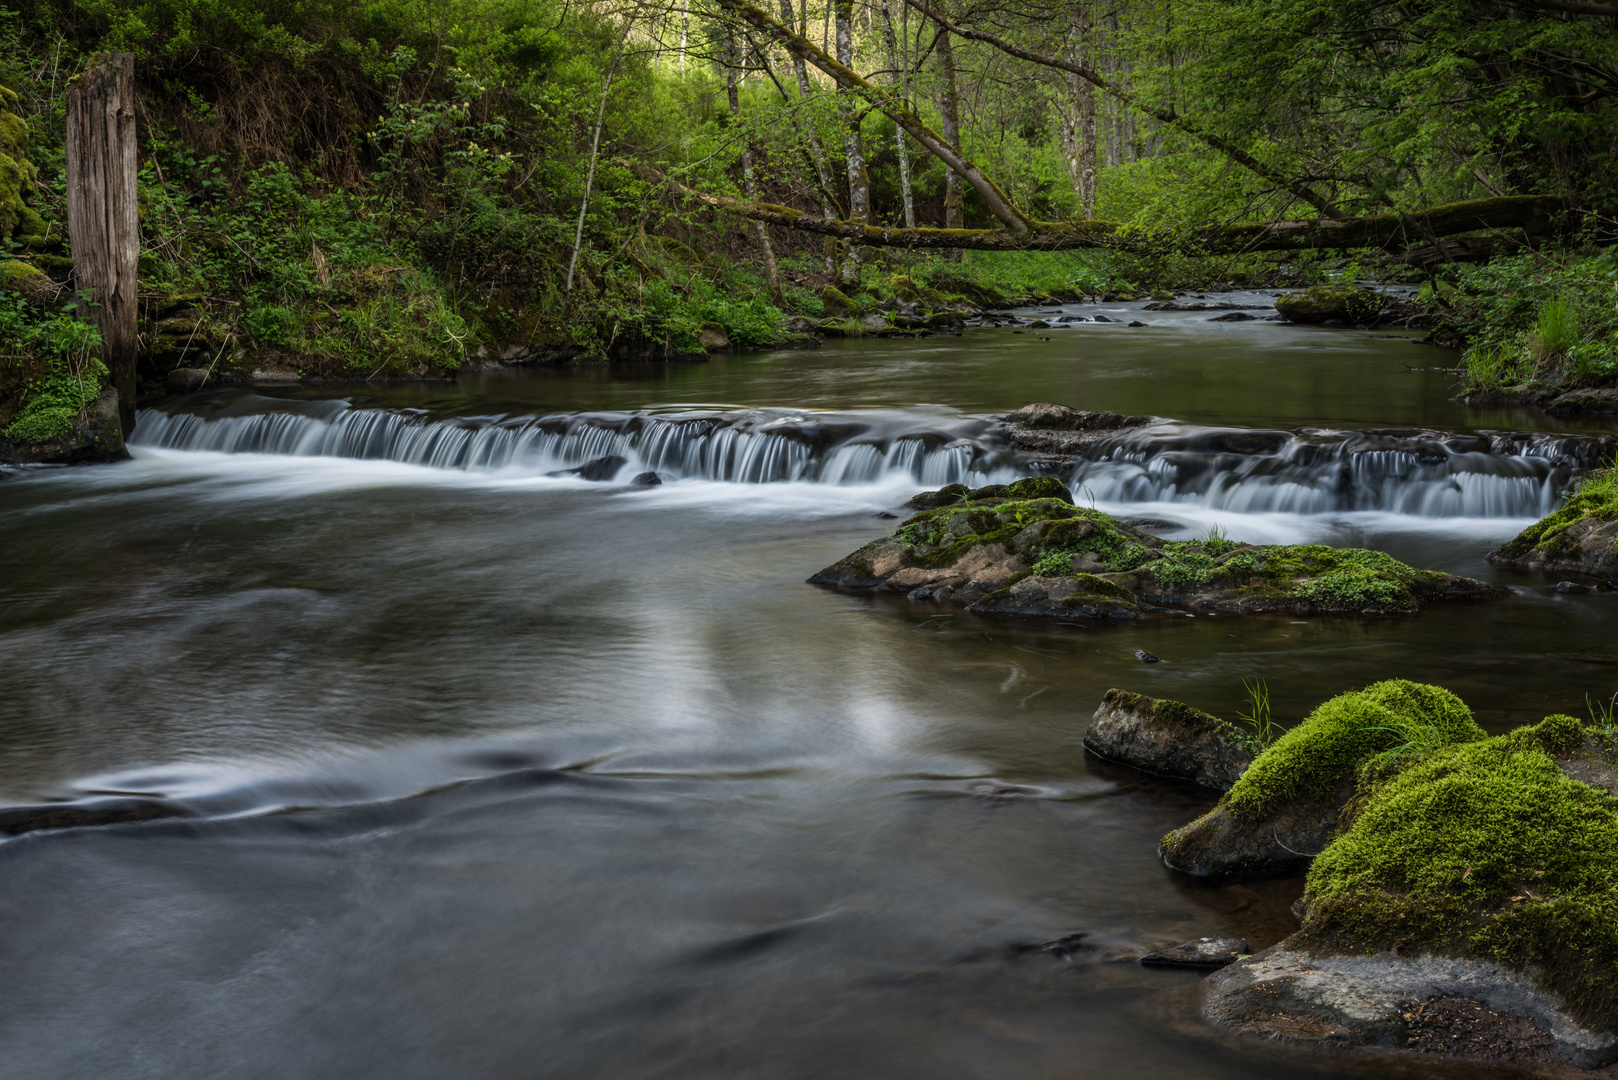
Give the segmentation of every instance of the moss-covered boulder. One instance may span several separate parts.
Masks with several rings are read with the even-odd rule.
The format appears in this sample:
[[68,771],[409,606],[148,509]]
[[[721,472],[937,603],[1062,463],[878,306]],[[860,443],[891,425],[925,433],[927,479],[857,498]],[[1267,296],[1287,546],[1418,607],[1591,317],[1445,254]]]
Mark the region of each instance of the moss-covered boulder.
[[1186,780],[1222,791],[1229,790],[1248,767],[1259,746],[1251,732],[1180,702],[1154,698],[1114,688],[1108,691],[1092,717],[1083,740],[1086,749],[1100,757],[1161,776]]
[[1618,579],[1618,470],[1607,469],[1595,472],[1584,479],[1564,506],[1523,531],[1516,537],[1487,555],[1492,562],[1597,577],[1608,580]]
[[1290,322],[1319,324],[1333,320],[1362,325],[1369,325],[1375,322],[1387,299],[1383,295],[1373,290],[1341,285],[1320,285],[1280,296],[1275,302],[1275,309]]
[[1160,851],[1167,866],[1198,877],[1217,878],[1276,876],[1296,872],[1309,865],[1337,833],[1340,814],[1356,793],[1360,771],[1373,757],[1427,750],[1484,737],[1463,701],[1441,688],[1393,679],[1330,699],[1261,753],[1212,811],[1163,838]]
[[35,405],[0,431],[0,464],[82,464],[122,460],[129,456],[124,444],[117,393],[115,389],[100,389],[92,382],[89,399],[78,405],[72,403]]
[[1314,545],[1254,546],[1223,539],[1167,541],[1092,509],[1076,507],[1064,484],[1049,476],[971,490],[957,485],[916,496],[909,505],[918,512],[893,531],[810,578],[810,583],[905,593],[912,599],[963,602],[975,613],[1040,616],[1131,618],[1175,608],[1202,608],[1236,613],[1379,614],[1410,612],[1432,601],[1493,599],[1505,592],[1467,578],[1410,567],[1381,552]]
[[13,293],[37,304],[46,304],[54,300],[61,291],[57,283],[33,264],[19,260],[0,261],[0,292]]
[[1587,1068],[1618,1061],[1618,784],[1618,752],[1613,733],[1560,714],[1502,736],[1461,741],[1396,756],[1386,749],[1360,768],[1360,793],[1345,813],[1340,833],[1312,864],[1305,887],[1303,928],[1294,936],[1210,979],[1209,1017],[1264,1035],[1403,1047],[1418,1038],[1423,1006],[1464,999],[1476,1008],[1482,1036],[1513,1018],[1529,1018],[1568,1062]]
[[863,307],[834,286],[828,285],[821,290],[820,297],[824,317],[841,319],[848,318],[856,318],[863,313]]

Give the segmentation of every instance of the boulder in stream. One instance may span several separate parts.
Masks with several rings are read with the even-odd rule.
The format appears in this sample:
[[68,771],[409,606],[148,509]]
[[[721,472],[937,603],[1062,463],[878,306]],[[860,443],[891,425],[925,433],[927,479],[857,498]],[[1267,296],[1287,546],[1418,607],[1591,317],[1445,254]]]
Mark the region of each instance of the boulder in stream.
[[[1354,799],[1340,815],[1338,832],[1310,867],[1303,898],[1304,926],[1277,946],[1225,968],[1207,982],[1206,1012],[1211,1021],[1271,1038],[1403,1048],[1414,1046],[1509,1064],[1545,1065],[1548,1051],[1581,1068],[1618,1062],[1618,777],[1618,745],[1611,729],[1557,715],[1497,737],[1409,742],[1375,751],[1359,765]],[[1316,768],[1298,754],[1298,779],[1327,791],[1347,755],[1315,753]],[[1450,732],[1465,733],[1451,705],[1427,690],[1426,719],[1411,734],[1447,723]],[[1241,783],[1266,770],[1262,754]]]
[[1376,755],[1398,755],[1412,748],[1431,749],[1485,737],[1462,700],[1442,688],[1390,679],[1331,699],[1261,752],[1210,812],[1163,838],[1159,851],[1169,867],[1202,878],[1244,878],[1282,876],[1306,869],[1335,836],[1343,809],[1355,795],[1362,767]]
[[1290,322],[1320,324],[1335,321],[1356,325],[1369,325],[1375,322],[1386,302],[1386,296],[1373,290],[1345,285],[1317,285],[1295,292],[1284,294],[1275,300],[1275,309]]
[[1150,697],[1115,688],[1108,691],[1094,713],[1083,740],[1085,748],[1100,757],[1158,775],[1187,780],[1221,791],[1229,790],[1247,768],[1259,747],[1252,733],[1183,703]]
[[969,491],[960,485],[918,495],[910,504],[920,510],[894,530],[809,578],[811,584],[902,593],[911,599],[966,603],[970,612],[995,615],[1131,619],[1180,607],[1236,613],[1266,612],[1372,614],[1407,613],[1433,601],[1494,599],[1505,591],[1457,575],[1414,569],[1381,552],[1319,545],[1249,545],[1222,538],[1169,542],[1099,511],[1074,506],[1060,480],[1038,477]]
[[1580,483],[1573,496],[1562,508],[1542,519],[1487,556],[1492,562],[1564,573],[1569,572],[1609,580],[1618,579],[1618,470],[1604,469],[1590,474]]

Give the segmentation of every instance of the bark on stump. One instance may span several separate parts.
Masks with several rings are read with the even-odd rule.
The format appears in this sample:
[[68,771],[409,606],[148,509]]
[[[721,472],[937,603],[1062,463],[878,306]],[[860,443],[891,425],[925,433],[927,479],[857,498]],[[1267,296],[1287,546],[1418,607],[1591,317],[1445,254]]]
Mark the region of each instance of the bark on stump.
[[92,293],[92,314],[102,338],[102,356],[117,392],[125,437],[133,431],[136,387],[138,223],[136,201],[137,160],[133,69],[134,57],[129,53],[104,53],[92,59],[83,74],[67,92],[66,180],[69,233],[78,287]]

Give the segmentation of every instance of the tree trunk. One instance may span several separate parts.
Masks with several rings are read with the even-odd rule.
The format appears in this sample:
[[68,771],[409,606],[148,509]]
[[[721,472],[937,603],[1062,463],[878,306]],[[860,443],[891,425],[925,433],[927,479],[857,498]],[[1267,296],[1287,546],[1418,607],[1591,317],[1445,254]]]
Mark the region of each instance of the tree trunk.
[[135,417],[137,328],[137,271],[139,235],[136,200],[137,157],[132,53],[104,53],[92,59],[77,83],[68,89],[66,103],[66,176],[69,234],[78,286],[91,293],[94,320],[101,335],[101,355],[119,395],[120,415],[126,439],[133,431]]
[[[828,221],[837,220],[838,212],[831,195],[833,184],[826,153],[812,118],[806,129],[806,139],[819,184],[818,195],[823,217]],[[808,99],[814,92],[807,74],[807,64],[799,53],[790,53],[799,91],[803,98]],[[834,280],[837,276],[836,261],[837,241],[827,237],[823,250],[826,275]],[[779,0],[783,21],[789,27],[794,24],[793,0]],[[808,20],[808,0],[804,0],[798,29],[801,37]]]
[[[888,66],[892,71],[895,84],[904,98],[908,100],[908,78],[901,73],[906,67],[901,57],[888,0],[881,0],[881,7],[885,44],[888,55]],[[911,185],[909,156],[905,132],[901,126],[896,125],[896,147],[905,227],[915,227],[914,203]]]
[[[776,257],[765,222],[754,219],[750,224],[760,251],[769,290],[779,304],[783,298]],[[726,76],[729,110],[733,121],[740,123],[738,76],[740,57],[734,25],[726,27]],[[755,150],[750,135],[743,145],[741,156],[744,189],[749,200],[758,201],[758,191],[753,162]]]
[[[858,104],[852,95],[844,94],[842,106],[844,116],[847,175],[849,191],[849,221],[863,226],[869,219],[869,180],[861,139]],[[853,67],[853,23],[852,0],[835,0],[836,60],[851,71]],[[843,268],[843,281],[857,286],[860,282],[861,246],[857,243],[850,243]]]
[[[939,91],[940,123],[942,138],[952,146],[960,148],[957,82],[953,47],[949,30],[940,26],[937,45],[941,76]],[[944,227],[948,229],[962,228],[964,220],[964,194],[962,178],[957,171],[946,166],[946,176],[944,210]]]

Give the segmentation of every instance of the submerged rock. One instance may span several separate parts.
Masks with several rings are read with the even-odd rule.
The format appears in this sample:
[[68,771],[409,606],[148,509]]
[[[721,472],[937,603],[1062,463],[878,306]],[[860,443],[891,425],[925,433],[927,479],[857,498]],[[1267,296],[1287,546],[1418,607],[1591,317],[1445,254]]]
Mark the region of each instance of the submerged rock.
[[971,490],[959,484],[916,496],[909,505],[919,511],[892,532],[809,578],[811,584],[901,592],[914,599],[952,599],[981,614],[1133,619],[1172,605],[1238,613],[1263,612],[1383,614],[1413,611],[1432,600],[1496,598],[1505,591],[1454,575],[1414,569],[1380,552],[1313,545],[1255,546],[1222,539],[1170,542],[1097,511],[1074,506],[1064,484],[1048,476]]
[[1230,965],[1251,951],[1247,941],[1236,938],[1210,938],[1204,937],[1183,943],[1172,948],[1149,953],[1141,958],[1140,963],[1146,966],[1165,966],[1204,969],[1218,969]]
[[1179,702],[1153,698],[1115,688],[1108,690],[1093,716],[1083,740],[1085,748],[1098,756],[1158,775],[1187,780],[1222,791],[1229,790],[1251,763],[1257,745],[1252,735],[1223,720]]
[[596,482],[612,481],[627,462],[625,458],[615,455],[608,455],[590,461],[580,466],[550,474],[557,476],[572,475],[584,480]]
[[[1498,737],[1387,748],[1365,759],[1358,769],[1355,797],[1343,814],[1340,831],[1314,862],[1305,885],[1303,929],[1275,947],[1232,966],[1210,980],[1207,1013],[1213,1021],[1271,1037],[1402,1047],[1419,1042],[1428,1005],[1441,1012],[1465,1000],[1488,1009],[1483,1032],[1508,1033],[1514,1017],[1547,1029],[1558,1055],[1586,1069],[1618,1061],[1618,797],[1618,751],[1612,731],[1555,715]],[[1526,1044],[1490,1055],[1504,1061],[1534,1048]],[[1317,783],[1329,780],[1332,769],[1301,771]],[[1465,1054],[1483,1047],[1460,1045],[1448,1049]],[[1248,777],[1264,767],[1261,755]]]
[[657,473],[652,471],[648,471],[637,474],[630,482],[633,486],[642,487],[651,487],[661,485],[663,481]]
[[1583,479],[1572,497],[1562,508],[1542,519],[1487,556],[1491,562],[1558,572],[1572,572],[1610,580],[1618,579],[1618,469],[1597,470]]
[[0,834],[15,836],[38,831],[88,827],[192,816],[192,811],[180,805],[160,799],[129,797],[109,797],[65,803],[4,807],[0,809]]
[[1257,756],[1211,812],[1164,837],[1159,850],[1168,867],[1199,877],[1218,878],[1279,876],[1304,870],[1326,847],[1336,833],[1343,808],[1354,798],[1360,766],[1377,754],[1396,753],[1412,744],[1431,749],[1484,737],[1462,700],[1441,688],[1392,679],[1329,700]]

